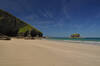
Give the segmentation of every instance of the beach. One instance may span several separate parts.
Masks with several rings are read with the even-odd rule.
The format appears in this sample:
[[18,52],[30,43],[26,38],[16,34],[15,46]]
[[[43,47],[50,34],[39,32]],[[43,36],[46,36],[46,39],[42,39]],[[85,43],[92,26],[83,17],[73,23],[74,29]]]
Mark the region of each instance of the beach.
[[77,43],[72,43],[56,41],[48,40],[31,40],[17,39],[13,39],[9,41],[7,40],[0,40],[0,66],[100,66],[100,46],[92,45]]

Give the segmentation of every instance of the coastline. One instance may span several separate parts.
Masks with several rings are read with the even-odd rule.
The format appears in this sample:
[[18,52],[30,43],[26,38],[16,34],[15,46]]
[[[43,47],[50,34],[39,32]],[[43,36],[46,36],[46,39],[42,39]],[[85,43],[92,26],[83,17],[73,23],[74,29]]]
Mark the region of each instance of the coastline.
[[64,42],[63,42],[48,40],[31,40],[17,39],[13,39],[9,41],[1,40],[0,41],[0,66],[99,66],[100,64],[100,46],[84,44],[79,43],[81,44],[74,43]]
[[[61,39],[49,38],[48,38],[44,40],[49,40],[53,41],[62,42],[72,43],[85,44],[95,45],[100,46],[100,39],[99,37],[99,41],[98,41],[94,40],[96,41],[92,40],[94,41],[90,40],[79,40],[77,39],[73,40],[69,38],[67,38],[63,39],[65,38]],[[86,38],[82,38],[80,39],[84,39]]]

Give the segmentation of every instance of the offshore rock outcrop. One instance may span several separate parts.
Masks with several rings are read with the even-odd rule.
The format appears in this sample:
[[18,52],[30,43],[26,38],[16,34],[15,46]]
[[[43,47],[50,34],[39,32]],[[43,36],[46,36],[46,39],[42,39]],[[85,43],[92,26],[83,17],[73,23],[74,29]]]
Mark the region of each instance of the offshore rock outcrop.
[[74,34],[73,35],[72,33],[71,38],[80,38],[80,34],[76,33]]

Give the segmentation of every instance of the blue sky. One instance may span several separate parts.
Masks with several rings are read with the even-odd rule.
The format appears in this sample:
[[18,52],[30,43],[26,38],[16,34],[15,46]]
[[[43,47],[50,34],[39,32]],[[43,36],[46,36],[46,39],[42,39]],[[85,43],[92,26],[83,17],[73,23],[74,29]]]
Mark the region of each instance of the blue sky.
[[82,37],[100,37],[100,0],[0,0],[0,9],[3,9],[7,11],[21,19],[30,24],[34,26],[40,30],[45,34],[43,35],[49,36],[62,37],[66,36],[66,37],[70,36],[70,34],[76,33],[80,33]]

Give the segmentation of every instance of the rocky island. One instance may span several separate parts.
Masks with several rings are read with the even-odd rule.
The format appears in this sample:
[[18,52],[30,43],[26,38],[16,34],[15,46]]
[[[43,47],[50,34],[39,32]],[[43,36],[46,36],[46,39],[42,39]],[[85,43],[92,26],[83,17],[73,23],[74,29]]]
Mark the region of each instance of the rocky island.
[[80,34],[76,33],[73,34],[69,37],[74,38],[80,38]]

